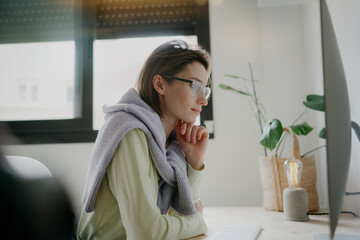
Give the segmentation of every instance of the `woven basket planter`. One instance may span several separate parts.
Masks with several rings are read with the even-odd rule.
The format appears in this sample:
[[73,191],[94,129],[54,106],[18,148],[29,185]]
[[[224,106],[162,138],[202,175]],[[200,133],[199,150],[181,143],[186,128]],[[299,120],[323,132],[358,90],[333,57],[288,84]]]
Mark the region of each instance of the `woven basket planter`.
[[[259,157],[260,172],[263,190],[263,207],[268,210],[277,211],[283,211],[283,190],[288,187],[287,177],[284,168],[284,162],[289,158],[277,158],[276,151],[268,157]],[[293,158],[299,159],[303,162],[303,167],[301,179],[301,187],[307,191],[308,197],[308,211],[315,211],[319,209],[318,196],[316,185],[316,165],[314,156],[308,156],[301,158],[300,153],[298,140],[296,136],[290,128],[286,128],[283,130],[289,131],[291,136],[293,147]]]

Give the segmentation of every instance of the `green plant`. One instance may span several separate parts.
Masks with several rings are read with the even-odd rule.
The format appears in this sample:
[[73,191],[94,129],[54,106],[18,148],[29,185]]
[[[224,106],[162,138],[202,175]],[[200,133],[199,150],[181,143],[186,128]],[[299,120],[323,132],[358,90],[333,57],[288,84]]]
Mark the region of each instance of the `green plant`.
[[[264,148],[265,157],[267,153],[266,149],[273,151],[277,145],[279,147],[282,144],[282,153],[284,144],[281,143],[286,142],[287,134],[284,134],[283,125],[279,119],[274,119],[270,121],[266,121],[266,110],[263,104],[259,100],[256,93],[255,84],[256,80],[254,80],[252,70],[251,64],[249,63],[250,80],[244,77],[226,74],[225,77],[241,80],[243,81],[243,86],[244,90],[240,90],[223,83],[218,85],[222,89],[232,91],[245,96],[248,98],[251,109],[259,125],[261,134],[259,142]],[[306,97],[306,101],[303,101],[303,105],[305,106],[305,110],[294,120],[290,127],[296,135],[308,135],[313,129],[306,121],[300,124],[296,124],[306,112],[309,109],[323,112],[325,111],[324,104],[324,96],[311,94]],[[324,127],[319,133],[319,137],[325,139],[326,137],[326,131]],[[311,150],[301,156],[303,157],[316,150],[326,146],[324,145]],[[252,86],[252,92],[247,85],[247,84],[250,81]],[[263,123],[265,124],[263,128]]]

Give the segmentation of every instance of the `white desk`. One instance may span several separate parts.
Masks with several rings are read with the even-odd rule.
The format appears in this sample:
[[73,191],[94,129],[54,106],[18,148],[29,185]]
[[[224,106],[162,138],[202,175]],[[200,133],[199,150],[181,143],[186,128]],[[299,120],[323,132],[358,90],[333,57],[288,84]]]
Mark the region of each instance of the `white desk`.
[[[202,235],[191,239],[196,240],[210,239],[222,226],[234,224],[260,224],[263,228],[257,240],[289,240],[296,239],[307,240],[305,239],[313,240],[314,234],[319,233],[329,233],[328,219],[328,215],[310,215],[310,221],[306,222],[296,222],[285,220],[282,212],[267,211],[261,207],[206,207],[203,214],[208,227],[208,231],[206,235]],[[350,214],[341,214],[336,233],[343,234],[356,234],[360,235],[360,218],[355,217]]]

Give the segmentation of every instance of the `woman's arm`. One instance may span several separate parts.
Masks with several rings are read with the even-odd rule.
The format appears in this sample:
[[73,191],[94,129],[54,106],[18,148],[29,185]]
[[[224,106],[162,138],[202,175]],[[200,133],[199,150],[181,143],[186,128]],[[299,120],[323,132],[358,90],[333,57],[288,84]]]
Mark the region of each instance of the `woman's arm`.
[[191,187],[191,191],[194,204],[199,201],[199,193],[202,179],[203,173],[203,171],[205,167],[204,165],[202,166],[204,167],[199,170],[196,170],[192,168],[190,164],[189,163],[187,164],[188,172],[187,170],[188,174],[189,182]]
[[158,240],[163,239],[183,239],[206,233],[206,225],[200,213],[190,216],[168,215],[161,215],[160,210],[157,206],[158,192],[158,180],[157,173],[150,156],[145,134],[142,130],[134,129],[125,135],[120,144],[107,171],[110,188],[117,200],[123,224],[126,230],[127,238],[136,240],[143,239],[154,239]]

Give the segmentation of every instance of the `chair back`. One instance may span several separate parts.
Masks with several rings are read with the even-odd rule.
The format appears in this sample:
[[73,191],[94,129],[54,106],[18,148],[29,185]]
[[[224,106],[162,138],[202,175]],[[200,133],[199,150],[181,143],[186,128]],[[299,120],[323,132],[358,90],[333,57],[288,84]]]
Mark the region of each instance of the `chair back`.
[[5,156],[5,158],[7,162],[10,167],[16,174],[25,179],[47,178],[52,177],[52,175],[48,168],[40,162],[39,161],[32,158],[21,156]]

